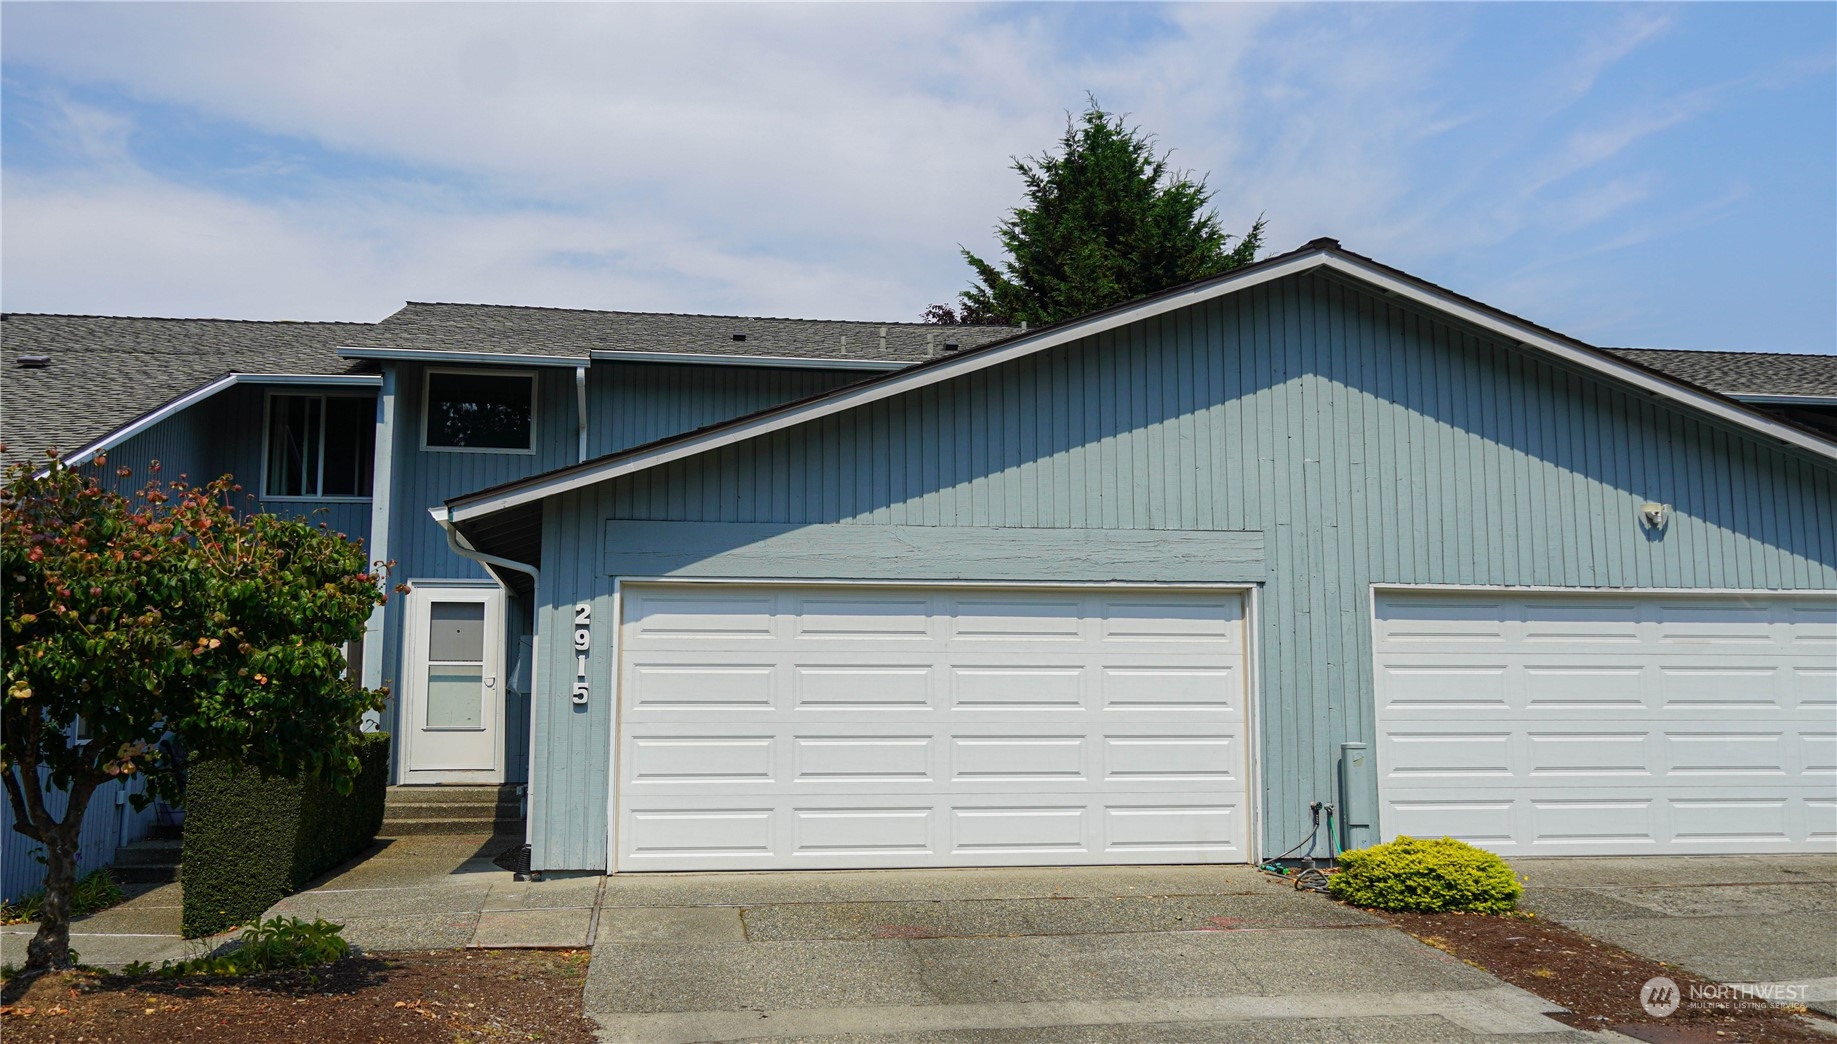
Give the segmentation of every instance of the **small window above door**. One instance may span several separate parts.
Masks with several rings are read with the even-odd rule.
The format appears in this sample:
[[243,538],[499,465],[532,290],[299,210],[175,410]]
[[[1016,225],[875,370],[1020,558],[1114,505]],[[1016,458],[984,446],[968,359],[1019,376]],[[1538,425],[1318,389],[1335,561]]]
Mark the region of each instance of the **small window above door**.
[[507,373],[477,370],[430,370],[426,372],[423,448],[435,451],[521,453],[533,453],[533,430],[535,410],[535,375],[527,372]]

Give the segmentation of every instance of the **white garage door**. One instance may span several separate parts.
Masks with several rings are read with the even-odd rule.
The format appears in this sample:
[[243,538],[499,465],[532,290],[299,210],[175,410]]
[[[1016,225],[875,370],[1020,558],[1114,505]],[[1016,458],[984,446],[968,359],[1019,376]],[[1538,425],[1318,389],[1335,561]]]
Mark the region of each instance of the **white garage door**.
[[1732,596],[1390,592],[1377,596],[1375,638],[1380,826],[1384,837],[1452,835],[1508,855],[1837,851],[1837,599],[1824,594]]
[[619,870],[894,867],[1246,861],[1244,605],[1238,593],[1043,589],[741,586],[625,585],[622,600],[616,859]]

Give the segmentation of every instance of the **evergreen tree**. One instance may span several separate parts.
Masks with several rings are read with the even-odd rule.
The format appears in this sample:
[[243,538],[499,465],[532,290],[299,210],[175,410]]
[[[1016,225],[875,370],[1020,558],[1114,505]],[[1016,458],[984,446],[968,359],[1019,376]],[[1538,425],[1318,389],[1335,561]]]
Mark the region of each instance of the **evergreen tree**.
[[925,322],[1047,325],[1250,264],[1262,243],[1264,221],[1260,216],[1241,238],[1226,234],[1208,204],[1213,196],[1202,178],[1195,182],[1186,172],[1169,170],[1167,153],[1156,154],[1154,138],[1102,109],[1093,97],[1081,117],[1069,117],[1058,153],[1013,161],[1025,184],[1025,201],[997,226],[999,239],[1009,259],[998,267],[963,249],[979,281],[959,295],[958,305],[934,304],[924,311]]

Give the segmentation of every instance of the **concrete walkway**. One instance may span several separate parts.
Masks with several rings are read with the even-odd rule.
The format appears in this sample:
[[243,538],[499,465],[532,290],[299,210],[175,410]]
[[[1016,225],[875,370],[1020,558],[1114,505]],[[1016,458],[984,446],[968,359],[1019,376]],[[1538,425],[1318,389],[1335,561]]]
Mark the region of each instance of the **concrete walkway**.
[[[382,840],[365,854],[332,871],[309,888],[276,904],[264,916],[322,917],[343,925],[343,937],[358,949],[374,951],[459,948],[586,948],[592,943],[597,901],[604,877],[597,874],[555,875],[542,882],[520,882],[491,862],[491,857],[517,842],[513,840],[431,835]],[[85,964],[114,968],[137,961],[151,964],[198,956],[235,937],[235,931],[200,941],[180,937],[182,882],[141,891],[123,904],[72,922],[72,944]],[[0,926],[0,959],[18,966],[36,925]]]
[[[156,965],[163,961],[189,958],[207,953],[223,940],[219,939],[185,940],[180,935],[181,910],[179,884],[151,886],[123,886],[129,898],[118,906],[72,921],[70,944],[83,964],[113,968],[138,961]],[[0,925],[0,964],[23,965],[28,942],[37,930],[37,924]]]
[[1837,855],[1793,855],[1789,856],[1702,856],[1520,860],[1512,865],[1526,881],[1525,905],[1539,914],[1642,955],[1682,967],[1716,981],[1728,983],[1794,985],[1805,989],[1796,999],[1825,1014],[1837,1015]]
[[502,948],[585,948],[592,944],[595,910],[605,877],[596,873],[548,876],[543,882],[517,882],[490,859],[516,841],[428,835],[389,839],[371,853],[332,872],[309,889],[281,901],[268,911],[268,916],[321,917],[344,925],[343,936],[355,946],[372,951],[469,947]]
[[585,998],[607,1041],[623,1044],[775,1040],[943,1044],[947,1042],[1296,1041],[1601,1041],[1544,1017],[1551,1006],[1363,915],[1238,867],[1107,868],[624,876],[608,879]]

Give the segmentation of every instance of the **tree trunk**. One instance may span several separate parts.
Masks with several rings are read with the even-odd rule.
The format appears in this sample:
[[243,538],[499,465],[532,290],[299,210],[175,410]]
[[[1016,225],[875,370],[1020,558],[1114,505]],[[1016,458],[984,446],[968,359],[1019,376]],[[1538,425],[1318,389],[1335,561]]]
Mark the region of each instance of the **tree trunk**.
[[46,879],[37,932],[28,944],[25,970],[40,971],[66,967],[72,964],[69,949],[70,912],[77,876],[78,832],[72,818],[80,824],[80,814],[73,811],[58,828],[46,832]]
[[[79,779],[73,782],[62,821],[53,824],[46,815],[38,823],[45,844],[46,879],[37,932],[28,944],[25,970],[35,972],[67,967],[72,963],[69,948],[69,932],[72,902],[76,885],[81,826],[88,803],[97,786],[95,781]],[[42,798],[31,802],[43,813]]]

